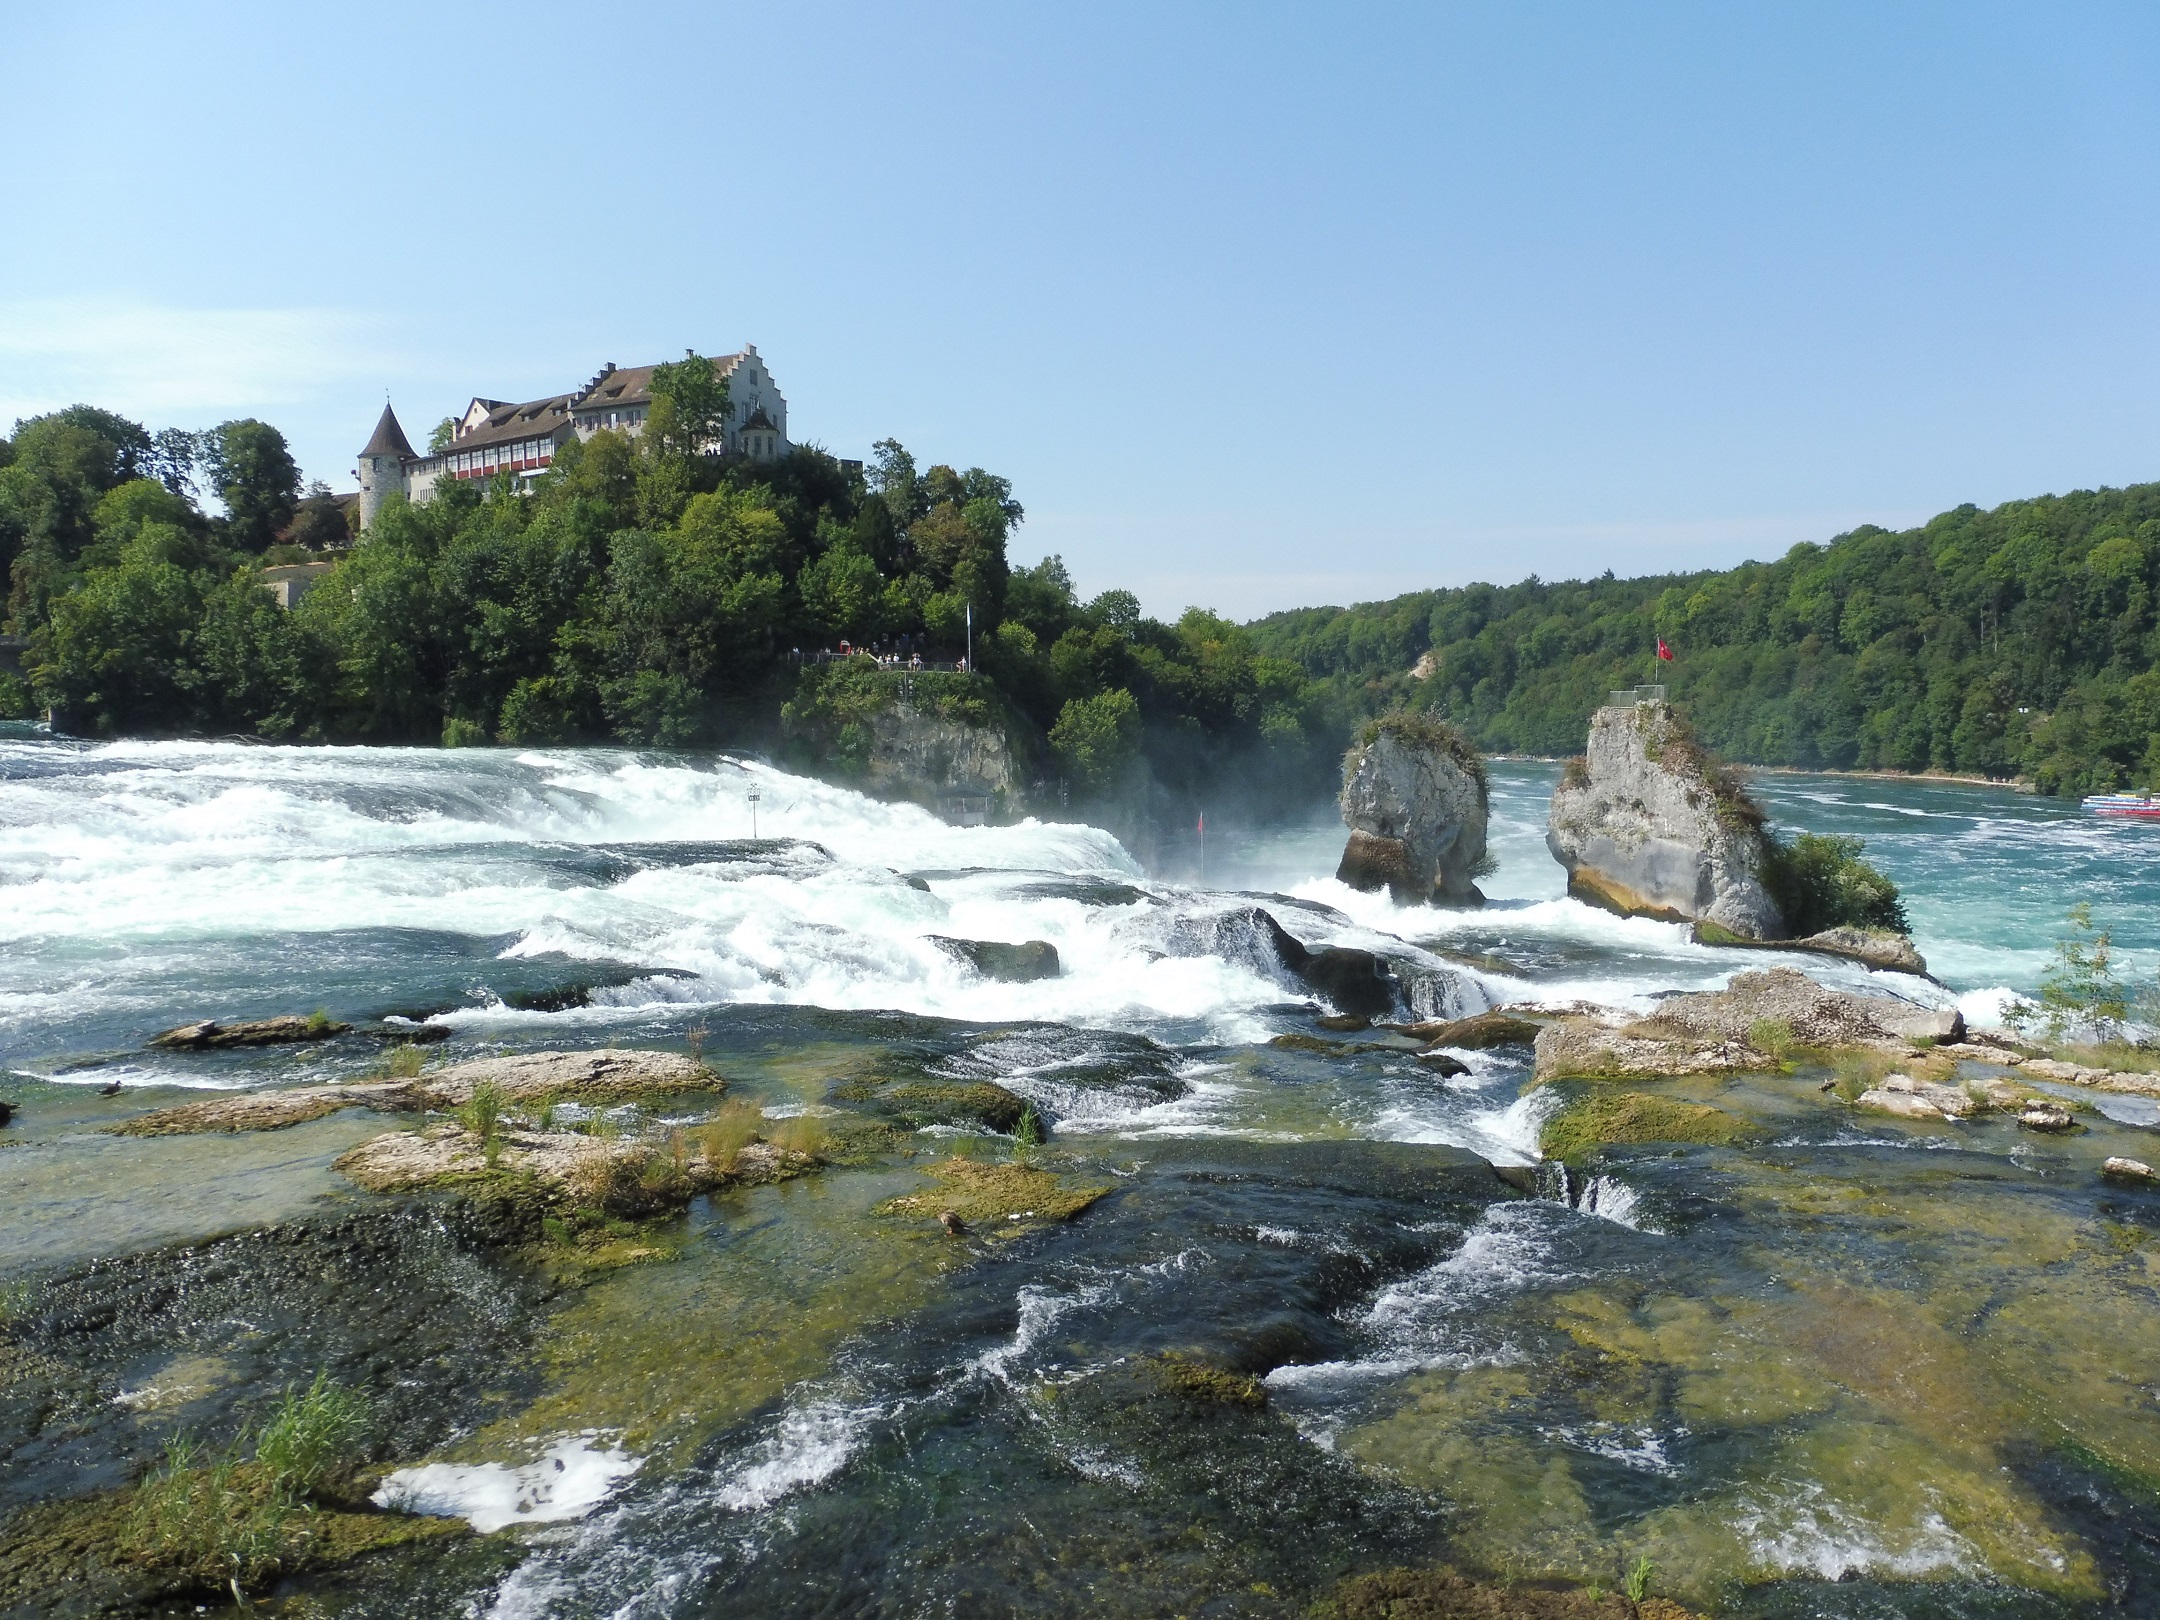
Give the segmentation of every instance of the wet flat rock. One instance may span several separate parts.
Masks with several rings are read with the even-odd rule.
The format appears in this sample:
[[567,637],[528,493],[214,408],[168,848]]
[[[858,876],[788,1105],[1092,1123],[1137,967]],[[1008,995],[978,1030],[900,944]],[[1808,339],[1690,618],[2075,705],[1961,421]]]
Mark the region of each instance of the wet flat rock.
[[236,1094],[147,1113],[108,1128],[113,1135],[147,1136],[275,1130],[311,1121],[348,1108],[366,1107],[389,1111],[425,1107],[412,1081],[391,1081]]
[[1540,1081],[1570,1076],[1648,1078],[1743,1072],[1770,1067],[1774,1058],[1754,1044],[1763,1025],[1778,1025],[1785,1040],[1812,1047],[1906,1047],[1915,1042],[1955,1042],[1963,1036],[1963,1021],[1955,1009],[1927,1008],[1895,997],[1863,995],[1832,989],[1793,969],[1779,968],[1736,975],[1725,990],[1670,997],[1651,1016],[1621,1024],[1618,1016],[1565,1018],[1548,1025],[1537,1037],[1535,1070]]
[[579,1052],[542,1052],[476,1059],[425,1074],[418,1083],[436,1105],[458,1106],[468,1100],[479,1083],[494,1082],[509,1102],[521,1102],[561,1096],[580,1101],[624,1100],[659,1091],[724,1091],[727,1082],[708,1068],[680,1053],[610,1049]]
[[112,1134],[139,1136],[266,1130],[288,1127],[356,1106],[388,1111],[422,1111],[463,1106],[481,1083],[492,1082],[510,1103],[562,1098],[589,1103],[620,1101],[651,1093],[725,1090],[725,1080],[681,1054],[628,1050],[535,1053],[479,1059],[404,1079],[237,1094],[150,1112],[109,1128]]
[[1963,1120],[1971,1117],[1989,1105],[1963,1087],[1921,1080],[1901,1074],[1892,1074],[1859,1095],[1855,1105],[1863,1110],[1918,1120]]
[[[333,1161],[333,1167],[370,1192],[404,1192],[443,1185],[491,1173],[527,1177],[551,1187],[581,1192],[598,1191],[625,1170],[634,1175],[656,1159],[653,1145],[632,1139],[596,1137],[574,1132],[504,1130],[498,1135],[496,1160],[491,1164],[482,1138],[461,1126],[445,1124],[418,1131],[393,1131],[374,1138]],[[733,1164],[724,1172],[699,1155],[686,1158],[680,1168],[686,1189],[699,1192],[724,1183],[770,1180],[786,1167],[786,1154],[769,1143],[753,1142],[737,1150]]]
[[208,1019],[178,1026],[153,1037],[148,1045],[165,1050],[222,1050],[319,1041],[350,1031],[351,1024],[294,1015],[284,1015],[267,1019],[226,1023]]

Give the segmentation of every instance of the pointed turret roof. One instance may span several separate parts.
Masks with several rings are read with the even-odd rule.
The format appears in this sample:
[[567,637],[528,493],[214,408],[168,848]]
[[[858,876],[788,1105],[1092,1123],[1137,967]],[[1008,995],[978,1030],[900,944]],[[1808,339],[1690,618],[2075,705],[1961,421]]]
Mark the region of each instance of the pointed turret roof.
[[405,435],[390,405],[387,403],[370,439],[359,454],[364,457],[394,454],[408,459],[415,458],[416,454]]

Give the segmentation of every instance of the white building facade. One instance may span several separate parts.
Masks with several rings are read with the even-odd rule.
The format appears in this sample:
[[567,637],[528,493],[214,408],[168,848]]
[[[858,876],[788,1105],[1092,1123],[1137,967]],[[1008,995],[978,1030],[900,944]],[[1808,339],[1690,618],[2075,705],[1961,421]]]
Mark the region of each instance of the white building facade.
[[[397,493],[416,503],[427,500],[442,479],[489,479],[507,472],[523,487],[552,464],[557,449],[573,435],[586,440],[603,431],[639,434],[650,414],[653,365],[622,369],[610,362],[577,392],[517,404],[475,397],[457,422],[451,443],[439,453],[416,453],[388,403],[354,470],[360,484],[360,524],[364,532],[388,497]],[[769,460],[788,454],[786,402],[754,345],[746,344],[740,352],[713,358],[714,371],[728,383],[730,404],[719,452]]]

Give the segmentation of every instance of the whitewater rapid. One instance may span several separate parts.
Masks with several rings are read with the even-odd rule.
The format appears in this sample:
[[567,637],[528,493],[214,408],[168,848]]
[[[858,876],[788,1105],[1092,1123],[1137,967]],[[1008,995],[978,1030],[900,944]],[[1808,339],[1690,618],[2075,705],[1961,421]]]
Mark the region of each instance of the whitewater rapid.
[[[1325,823],[1220,845],[1212,888],[1151,878],[1109,832],[1068,822],[968,828],[745,758],[591,750],[462,750],[295,747],[183,742],[78,743],[16,736],[0,743],[0,1057],[49,1071],[89,1047],[128,1045],[174,1021],[329,1006],[339,1017],[415,1014],[475,1038],[623,1028],[645,1013],[748,1004],[893,1011],[982,1023],[1034,1021],[1133,1033],[1191,1050],[1253,1043],[1289,1027],[1282,1012],[1305,995],[1265,954],[1224,944],[1210,921],[1258,903],[1304,941],[1382,949],[1423,979],[1430,1010],[1451,1013],[1521,999],[1646,1006],[1660,992],[1718,985],[1741,963],[1665,923],[1615,918],[1569,900],[1542,840],[1546,768],[1495,769],[1493,906],[1473,913],[1406,910],[1329,877],[1341,832]],[[565,963],[557,977],[604,966],[580,1005],[521,1010],[483,984],[439,1007],[400,981],[400,960],[445,941],[505,968]],[[1031,984],[992,982],[938,943],[939,937],[1054,944],[1063,973]],[[1859,981],[1860,971],[1822,962],[1810,971]],[[1495,1128],[1519,1139],[1534,1121]]]

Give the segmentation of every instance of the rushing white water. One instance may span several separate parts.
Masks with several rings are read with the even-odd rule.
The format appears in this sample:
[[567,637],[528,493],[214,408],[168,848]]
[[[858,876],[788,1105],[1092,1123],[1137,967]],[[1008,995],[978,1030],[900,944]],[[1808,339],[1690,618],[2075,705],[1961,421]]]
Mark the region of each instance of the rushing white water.
[[377,1505],[407,1512],[465,1519],[480,1533],[488,1534],[513,1524],[551,1522],[584,1517],[638,1470],[642,1461],[613,1446],[595,1447],[592,1435],[574,1435],[552,1442],[536,1460],[522,1465],[435,1463],[396,1471],[387,1476],[373,1498]]
[[[594,751],[459,751],[10,740],[0,752],[0,1051],[60,1057],[38,1035],[99,1017],[126,1025],[235,1008],[173,1002],[244,985],[266,997],[310,941],[443,931],[486,943],[495,960],[619,964],[625,980],[594,990],[586,1007],[534,1013],[475,996],[434,1016],[469,1035],[607,1026],[642,1008],[753,1003],[900,1010],[979,1021],[1034,1020],[1223,1043],[1252,1042],[1275,1030],[1265,1010],[1303,994],[1267,961],[1210,943],[1200,924],[1251,900],[1148,879],[1113,837],[1093,827],[1039,823],[972,829],[750,761]],[[1644,1005],[1655,990],[1717,985],[1735,969],[1733,954],[1692,945],[1676,926],[1613,917],[1559,896],[1560,874],[1536,838],[1544,804],[1536,783],[1499,782],[1495,799],[1495,904],[1480,913],[1411,912],[1323,877],[1339,835],[1325,827],[1227,852],[1238,881],[1296,897],[1262,904],[1309,943],[1363,945],[1423,966],[1445,1013],[1526,997]],[[1064,968],[1059,977],[1020,985],[987,980],[934,938],[1051,942]],[[1549,970],[1470,969],[1427,954],[1482,947],[1497,934],[1545,952]],[[1520,1158],[1527,1122],[1500,1114],[1471,1145]],[[1205,1102],[1132,1126],[1206,1129]],[[1428,1140],[1416,1118],[1389,1117],[1378,1132]],[[755,788],[762,845],[747,844]],[[1022,1072],[1047,1093],[1057,1076]]]

